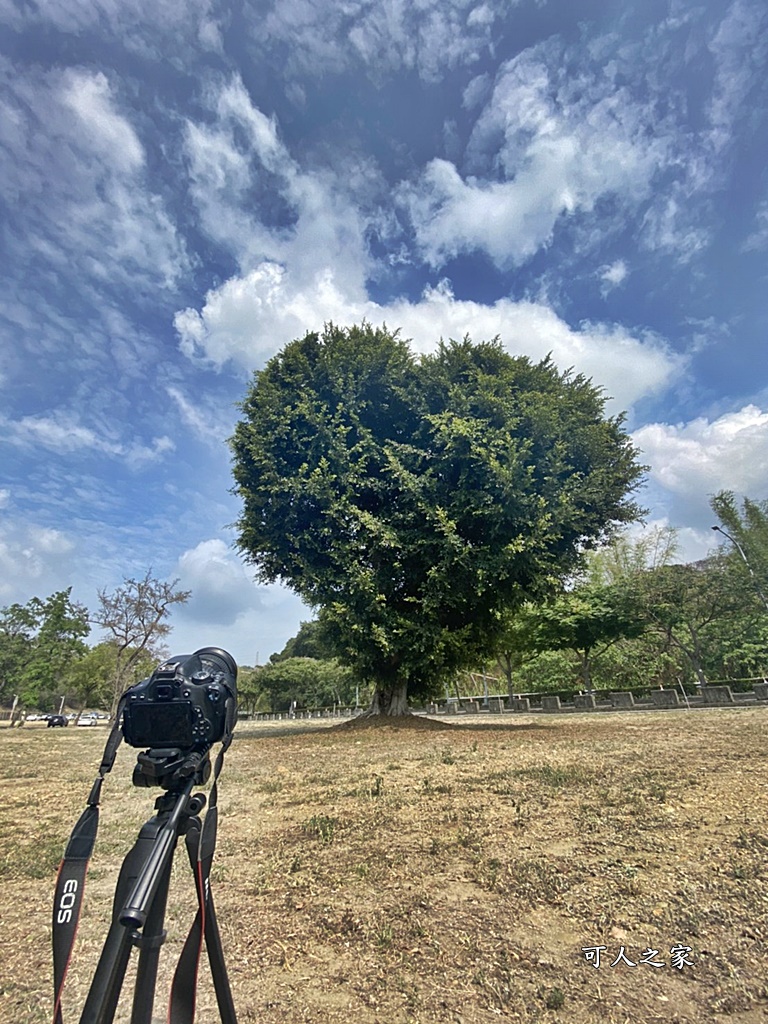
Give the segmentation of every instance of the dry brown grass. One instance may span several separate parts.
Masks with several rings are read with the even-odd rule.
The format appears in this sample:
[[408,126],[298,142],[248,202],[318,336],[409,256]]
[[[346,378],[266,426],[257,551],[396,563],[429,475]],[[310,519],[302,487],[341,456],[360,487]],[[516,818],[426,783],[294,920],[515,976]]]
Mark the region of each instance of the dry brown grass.
[[[727,1021],[751,1024],[768,1020],[768,870],[768,776],[766,766],[767,709],[726,709],[713,711],[474,719],[446,729],[340,729],[324,723],[241,725],[221,776],[219,839],[212,882],[239,1022],[360,1022],[364,1024],[507,1021],[600,1024]],[[104,730],[0,731],[0,869],[4,876],[0,1021],[4,1024],[36,1024],[50,1020],[50,907],[57,861],[90,787],[105,737]],[[124,747],[105,788],[104,808],[75,959],[68,982],[65,1021],[76,1020],[107,926],[118,866],[152,808],[155,791],[133,789],[130,779],[136,752]],[[174,868],[157,1012],[196,906],[186,855],[180,849]],[[201,971],[200,1024],[218,1021],[206,962]],[[622,947],[634,962],[650,946],[668,966],[609,966]],[[694,967],[669,967],[670,946],[691,945]],[[608,946],[599,970],[587,963],[582,946]],[[127,987],[118,1019],[126,1020],[131,996]]]

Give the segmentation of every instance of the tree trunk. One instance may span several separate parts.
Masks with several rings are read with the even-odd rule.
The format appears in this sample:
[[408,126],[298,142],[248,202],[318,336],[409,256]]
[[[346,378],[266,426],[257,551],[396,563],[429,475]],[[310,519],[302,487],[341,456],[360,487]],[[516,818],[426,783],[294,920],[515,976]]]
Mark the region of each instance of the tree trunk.
[[512,706],[515,696],[514,689],[513,670],[513,666],[511,654],[505,652],[498,657],[497,662],[502,669],[506,678],[507,684],[507,691],[510,707]]
[[377,683],[370,707],[364,714],[368,716],[382,715],[387,716],[401,716],[411,714],[407,701],[407,681],[390,684]]
[[590,667],[589,650],[582,650],[580,654],[582,669],[582,678],[584,687],[587,693],[592,693],[593,691]]

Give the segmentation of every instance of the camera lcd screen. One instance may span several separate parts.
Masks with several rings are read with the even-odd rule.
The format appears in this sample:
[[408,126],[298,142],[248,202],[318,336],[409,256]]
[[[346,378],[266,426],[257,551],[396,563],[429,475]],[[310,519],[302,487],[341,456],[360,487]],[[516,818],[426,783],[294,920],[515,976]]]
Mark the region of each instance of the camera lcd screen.
[[128,743],[134,747],[144,746],[157,748],[168,747],[190,748],[196,743],[192,731],[192,704],[188,701],[174,701],[169,703],[160,702],[148,704],[129,704],[126,708],[124,734]]

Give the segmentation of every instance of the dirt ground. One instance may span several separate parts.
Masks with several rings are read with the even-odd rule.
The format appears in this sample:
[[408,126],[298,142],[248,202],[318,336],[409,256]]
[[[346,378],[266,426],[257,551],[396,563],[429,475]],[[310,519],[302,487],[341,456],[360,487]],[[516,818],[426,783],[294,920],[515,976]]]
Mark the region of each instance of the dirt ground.
[[[584,1024],[648,1024],[652,1022],[757,1024],[768,1021],[768,708],[463,719],[442,728],[346,728],[323,722],[240,724],[220,782],[219,838],[211,881],[239,1023],[321,1022],[478,1024],[498,1020]],[[56,866],[95,776],[107,730],[0,729],[0,865],[4,886],[0,964],[0,1023],[35,1024],[51,1020],[50,918]],[[137,752],[123,746],[104,790],[101,827],[86,889],[85,908],[65,995],[64,1024],[77,1019],[107,930],[118,867],[152,809],[157,790],[133,788],[130,780]],[[187,855],[181,848],[175,859],[155,1013],[162,1021],[168,984],[196,906]],[[206,960],[202,961],[197,1024],[215,1024],[219,1019]],[[128,1021],[132,999],[129,977],[115,1020]]]

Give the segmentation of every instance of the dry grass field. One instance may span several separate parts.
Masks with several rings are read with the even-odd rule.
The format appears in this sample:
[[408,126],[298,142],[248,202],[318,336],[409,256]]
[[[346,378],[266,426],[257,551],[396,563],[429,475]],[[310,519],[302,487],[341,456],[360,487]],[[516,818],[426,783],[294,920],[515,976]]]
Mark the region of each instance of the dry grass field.
[[[240,1023],[322,1022],[479,1024],[494,1021],[617,1024],[663,1022],[755,1024],[768,1021],[768,709],[743,709],[468,719],[439,728],[356,728],[316,722],[241,724],[226,760],[220,788],[219,837],[212,884]],[[105,729],[0,729],[0,865],[4,891],[0,964],[0,1023],[37,1024],[51,1020],[50,917],[56,866],[97,770]],[[118,867],[143,822],[151,816],[156,790],[135,789],[130,782],[136,751],[123,746],[105,787],[101,828],[86,890],[85,908],[65,999],[65,1022],[76,1020],[107,928]],[[169,978],[195,910],[195,897],[185,851],[176,854],[156,1010],[160,1021]],[[218,1018],[206,961],[202,962],[198,1024],[215,1024]],[[128,1020],[132,993],[127,986],[116,1020]],[[603,945],[600,967],[581,950]],[[690,946],[683,963],[670,951]]]

